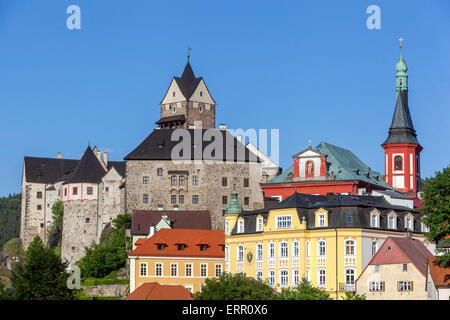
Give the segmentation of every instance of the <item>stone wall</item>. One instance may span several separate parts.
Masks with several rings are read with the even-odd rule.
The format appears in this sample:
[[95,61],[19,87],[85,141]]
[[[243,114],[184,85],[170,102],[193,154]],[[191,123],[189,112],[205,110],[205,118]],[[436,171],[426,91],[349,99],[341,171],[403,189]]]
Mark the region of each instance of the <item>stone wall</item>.
[[61,257],[69,262],[71,265],[84,256],[84,249],[93,242],[98,243],[98,236],[97,232],[98,222],[98,200],[88,200],[82,201],[78,200],[76,201],[68,201],[64,202],[63,230],[62,241],[62,246]]
[[[45,243],[46,239],[46,232],[47,226],[45,214],[46,205],[45,200],[45,191],[46,185],[37,183],[25,183],[22,184],[22,196],[21,219],[20,235],[24,248],[27,248],[37,234]],[[42,199],[37,199],[37,192],[42,192]],[[41,205],[41,210],[38,210],[38,205]]]
[[129,293],[129,284],[116,284],[112,285],[107,285],[87,286],[83,286],[81,287],[83,291],[86,296],[95,297],[115,297],[119,296],[122,297],[126,297]]
[[[126,162],[126,209],[129,214],[134,210],[156,210],[160,207],[166,210],[172,210],[177,208],[181,210],[210,210],[213,229],[224,229],[223,212],[230,199],[234,184],[238,193],[238,199],[245,211],[263,208],[263,195],[259,185],[261,177],[261,166],[257,163],[251,163],[207,164],[203,162],[199,165],[192,162],[185,164],[176,164],[171,161],[146,160],[142,161],[132,160]],[[178,186],[179,176],[185,176],[185,183],[183,187]],[[171,176],[177,176],[177,186],[171,186]],[[193,195],[199,195],[198,205],[193,203]],[[198,177],[199,181],[198,186],[193,186],[193,177]],[[157,168],[163,168],[163,176],[157,176]],[[149,184],[143,184],[143,176],[149,176]],[[227,177],[227,186],[222,186],[222,177]],[[244,188],[244,178],[249,178],[249,186]],[[144,193],[149,195],[148,203],[143,202]],[[171,195],[176,195],[176,204],[171,203]],[[179,195],[184,195],[184,204],[179,203]],[[227,203],[222,204],[222,195],[227,197]],[[170,173],[170,171],[188,171],[185,173]],[[244,197],[248,197],[248,206],[244,202]]]
[[115,170],[111,170],[102,180],[102,181],[99,185],[99,220],[97,232],[99,239],[105,227],[109,224],[120,214],[126,213],[124,211],[123,194],[125,190],[118,187],[123,183],[123,179]]

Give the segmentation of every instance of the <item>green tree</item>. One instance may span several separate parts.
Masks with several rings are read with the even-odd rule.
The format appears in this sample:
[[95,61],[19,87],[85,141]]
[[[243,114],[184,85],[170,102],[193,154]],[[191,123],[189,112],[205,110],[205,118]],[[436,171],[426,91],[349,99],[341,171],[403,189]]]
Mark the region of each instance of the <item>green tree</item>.
[[20,228],[21,202],[21,194],[15,194],[0,198],[0,248],[8,241],[19,236]]
[[131,224],[131,214],[122,214],[112,221],[114,227],[104,232],[101,237],[99,244],[92,243],[90,246],[85,248],[85,256],[76,263],[80,268],[82,277],[85,278],[89,277],[102,278],[106,276],[110,273],[123,267],[126,263],[128,256],[128,250],[131,246],[131,238],[126,236],[126,229],[130,228]]
[[302,280],[298,286],[294,288],[290,288],[282,289],[281,294],[277,295],[276,298],[278,300],[333,300],[328,293],[326,293],[324,289],[318,288],[313,286],[303,277]]
[[[430,241],[439,242],[446,244],[450,243],[449,234],[450,236],[450,165],[441,172],[436,172],[436,176],[426,179],[426,184],[422,191],[423,195],[424,203],[423,207],[420,211],[425,215],[424,222],[429,228],[429,232],[425,234]],[[437,254],[442,254],[437,257],[437,262],[442,266],[450,266],[450,253],[439,248],[435,250]]]
[[358,294],[354,292],[346,291],[344,300],[366,300],[366,298],[365,294],[361,295]]
[[266,283],[261,282],[251,278],[248,278],[241,274],[236,274],[224,273],[218,278],[209,278],[205,280],[205,285],[202,286],[201,292],[197,292],[194,297],[197,300],[268,300],[273,299],[274,293],[273,289]]
[[56,300],[73,299],[74,295],[72,290],[68,289],[67,284],[67,280],[70,274],[66,271],[68,266],[67,262],[61,262],[60,258],[49,248],[45,248],[43,242],[37,235],[29,246],[25,254],[25,262],[22,264],[17,264],[12,274],[11,279],[15,297],[20,300]]
[[63,228],[63,221],[64,207],[62,201],[58,199],[52,207],[52,218],[53,222],[48,235],[48,243],[50,248],[54,249],[59,247],[61,243]]

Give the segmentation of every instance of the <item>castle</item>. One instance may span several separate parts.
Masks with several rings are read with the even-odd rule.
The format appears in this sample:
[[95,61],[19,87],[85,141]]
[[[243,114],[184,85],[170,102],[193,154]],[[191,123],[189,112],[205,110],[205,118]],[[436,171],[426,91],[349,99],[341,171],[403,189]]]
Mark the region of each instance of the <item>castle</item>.
[[[121,213],[131,213],[135,210],[208,210],[211,214],[212,229],[224,229],[223,215],[233,187],[239,192],[240,200],[246,210],[255,210],[263,207],[263,194],[259,183],[274,177],[279,171],[278,167],[252,145],[245,147],[238,138],[233,137],[222,125],[219,130],[215,129],[215,103],[202,77],[196,77],[188,60],[181,77],[174,77],[161,103],[161,119],[155,123],[159,125],[131,152],[120,162],[108,161],[108,154],[88,146],[80,159],[63,159],[61,154],[54,158],[25,157],[22,178],[22,204],[20,236],[26,248],[37,234],[46,242],[52,223],[52,207],[56,200],[62,200],[64,207],[62,245],[62,258],[73,264],[84,255],[84,248],[94,242],[98,242],[105,229],[110,227],[111,221]],[[185,153],[181,164],[173,160],[172,152],[178,142],[172,140],[174,132],[182,127],[191,138],[189,146],[190,152]],[[221,137],[218,150],[224,152],[212,153],[214,159],[204,159],[198,162],[197,154],[204,155],[217,140],[207,143],[195,140],[198,134],[202,138],[208,128],[216,138]],[[232,158],[228,157],[227,150],[231,150]]]

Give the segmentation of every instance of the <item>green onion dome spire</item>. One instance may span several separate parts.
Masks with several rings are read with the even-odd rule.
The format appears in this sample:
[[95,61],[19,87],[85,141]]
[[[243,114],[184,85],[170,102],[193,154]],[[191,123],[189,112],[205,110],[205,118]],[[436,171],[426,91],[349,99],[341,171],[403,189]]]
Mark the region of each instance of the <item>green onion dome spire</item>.
[[396,71],[397,71],[396,78],[396,91],[398,92],[399,90],[404,91],[404,90],[408,90],[408,77],[406,73],[408,69],[407,65],[403,58],[402,53],[402,49],[403,45],[402,43],[403,39],[401,38],[399,39],[400,43],[400,57],[395,67]]
[[237,193],[235,189],[236,188],[234,188],[231,194],[231,199],[226,208],[225,213],[226,214],[238,214],[242,213],[243,209],[239,202],[237,198]]

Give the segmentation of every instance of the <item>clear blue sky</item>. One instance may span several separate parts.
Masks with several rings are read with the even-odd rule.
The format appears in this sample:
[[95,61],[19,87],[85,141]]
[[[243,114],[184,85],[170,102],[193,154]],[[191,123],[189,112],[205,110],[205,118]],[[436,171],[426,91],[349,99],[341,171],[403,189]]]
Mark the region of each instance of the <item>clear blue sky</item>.
[[[20,191],[23,156],[55,157],[59,151],[67,158],[79,158],[89,142],[110,151],[110,160],[120,160],[131,151],[151,132],[159,118],[159,104],[174,74],[180,76],[185,64],[187,47],[192,47],[191,63],[197,76],[203,76],[214,98],[218,103],[216,119],[231,128],[280,128],[280,164],[285,169],[291,165],[291,155],[305,148],[310,138],[314,146],[324,141],[349,149],[375,170],[384,173],[383,149],[379,146],[387,136],[395,104],[395,64],[399,56],[398,37],[404,37],[404,57],[409,67],[410,108],[419,140],[422,145],[422,173],[426,178],[450,163],[450,58],[450,1],[375,0],[309,1],[220,1],[216,0],[164,1],[49,0],[45,1],[0,0],[0,97],[1,117],[0,196]],[[81,7],[81,30],[68,30],[66,8],[73,3]],[[371,3],[381,7],[381,30],[368,30],[366,9]]]

